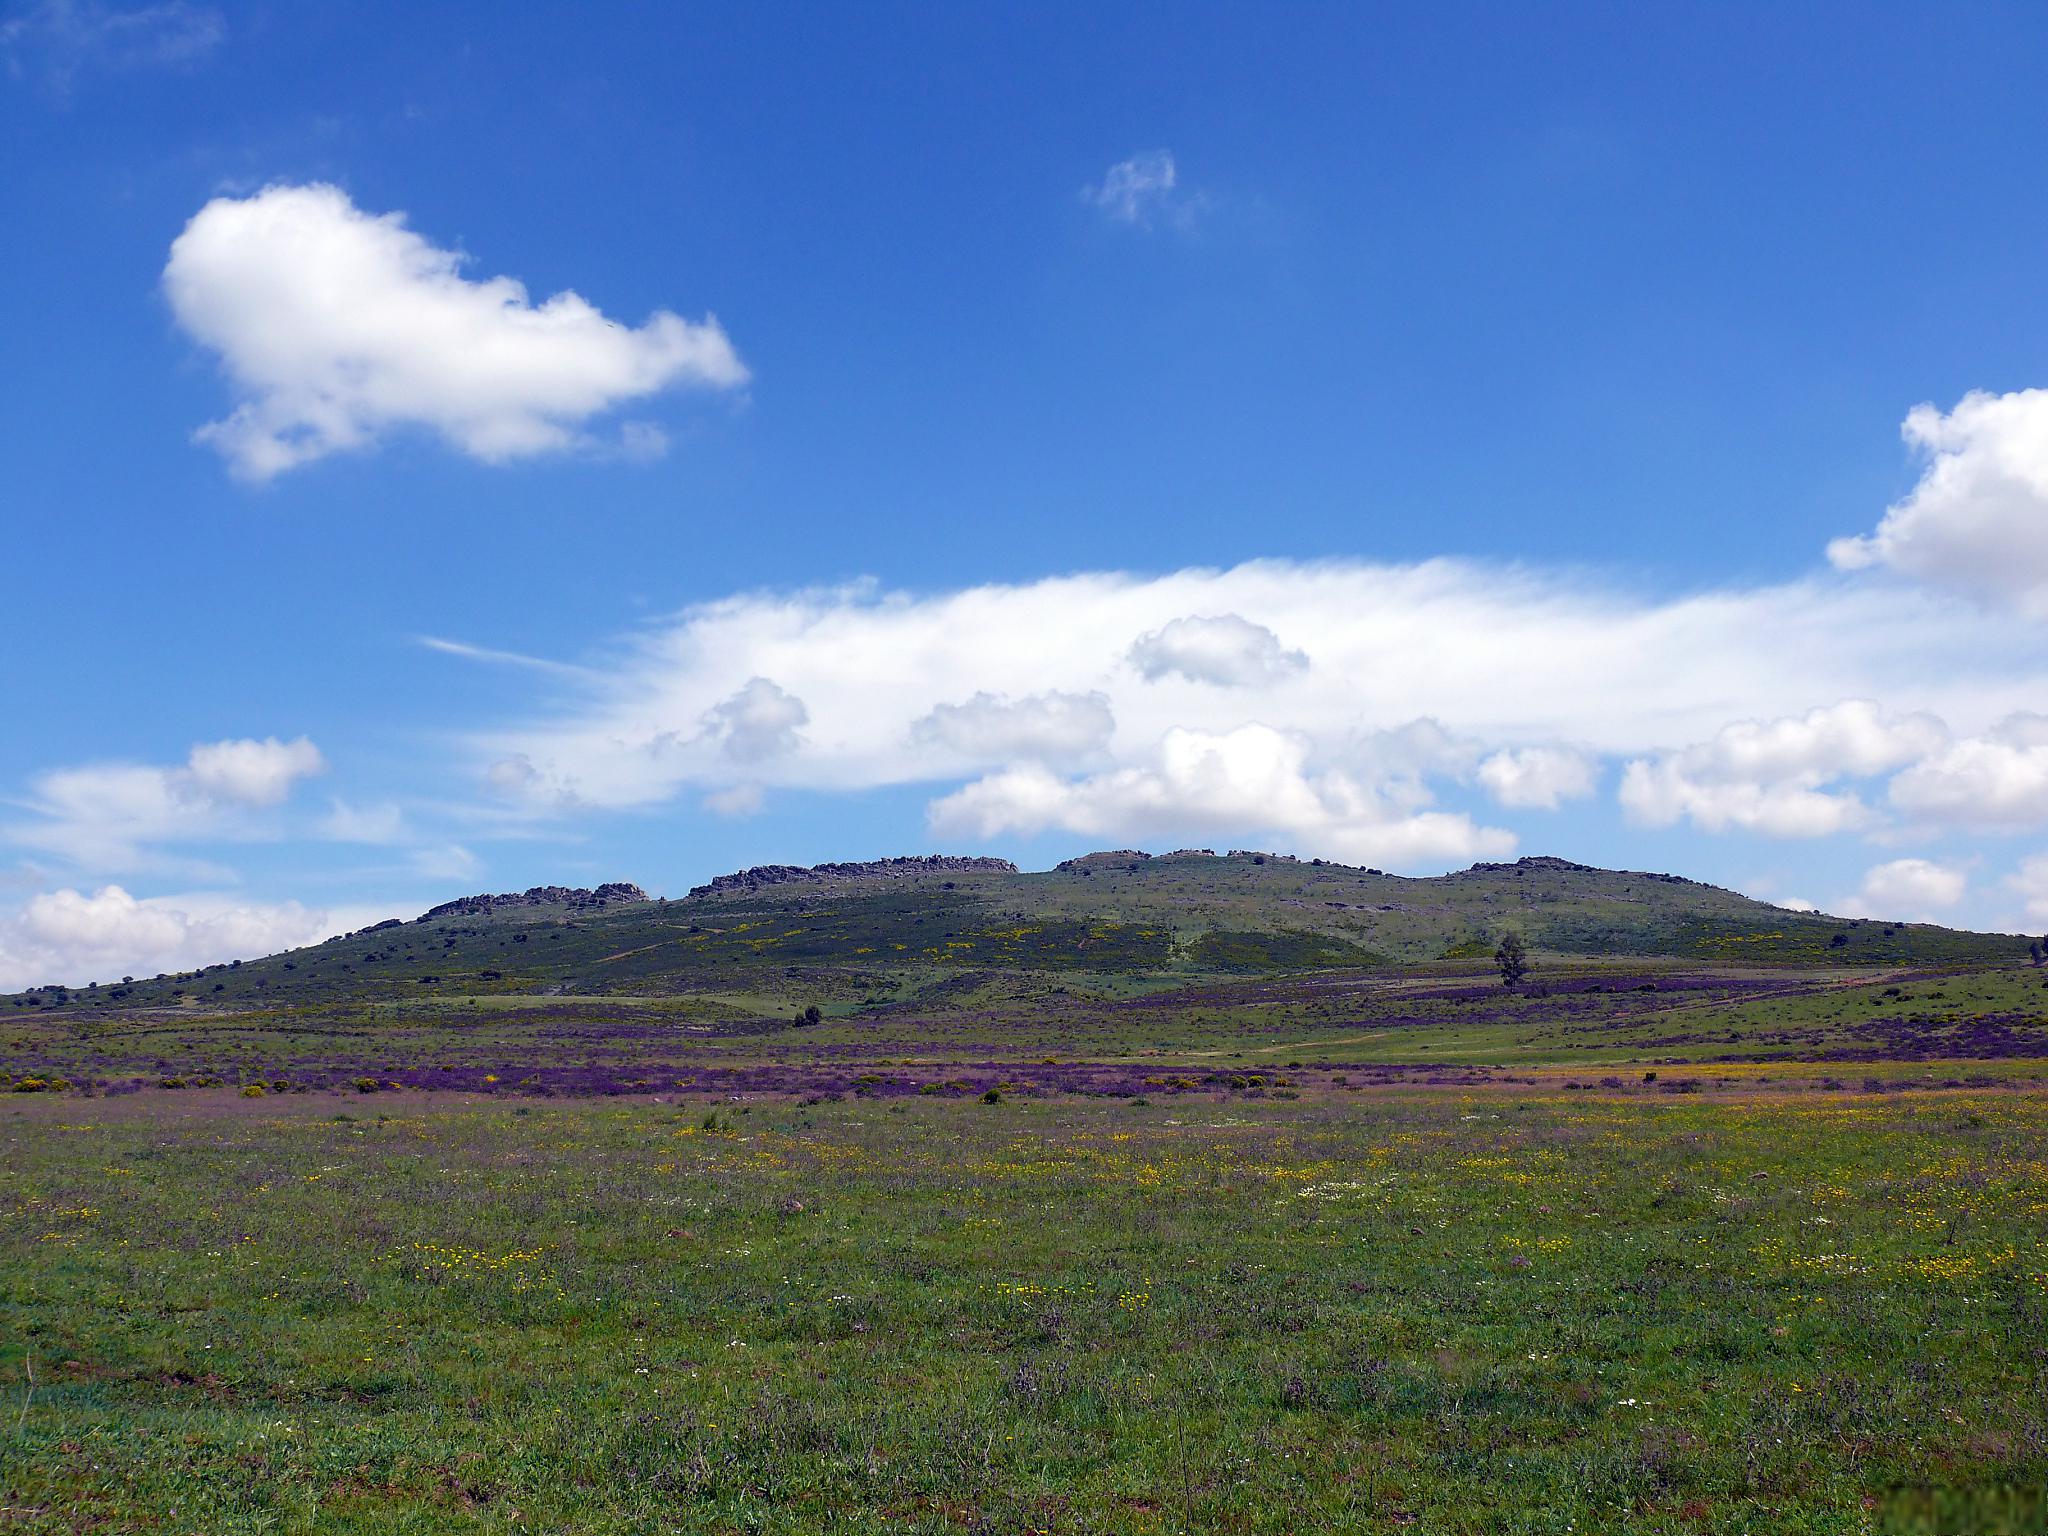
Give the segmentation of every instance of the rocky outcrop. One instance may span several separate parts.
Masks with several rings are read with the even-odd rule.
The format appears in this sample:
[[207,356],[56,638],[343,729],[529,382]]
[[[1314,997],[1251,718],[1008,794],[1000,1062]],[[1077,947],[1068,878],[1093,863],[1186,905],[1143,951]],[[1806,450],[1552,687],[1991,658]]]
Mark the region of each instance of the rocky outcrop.
[[1466,874],[1507,873],[1526,873],[1534,871],[1604,874],[1677,885],[1693,886],[1701,883],[1682,876],[1655,872],[1607,869],[1552,856],[1523,856],[1512,863],[1480,862],[1470,867]]
[[1099,851],[1060,862],[1056,867],[1057,872],[1073,872],[1090,871],[1096,868],[1129,867],[1152,858],[1148,852],[1132,849]]
[[1493,873],[1534,870],[1602,873],[1595,867],[1552,856],[1525,856],[1512,862],[1478,862],[1470,867],[1470,873]]
[[559,906],[578,911],[602,909],[614,903],[644,902],[650,899],[645,891],[635,883],[613,882],[591,889],[540,885],[520,893],[482,894],[463,897],[434,907],[422,915],[421,921],[448,916],[485,914],[495,910],[520,907]]
[[879,877],[952,872],[1018,874],[1018,867],[1009,860],[989,857],[928,855],[906,856],[869,861],[825,863],[815,866],[765,865],[718,876],[688,892],[689,899],[732,894],[743,894],[769,887],[801,883],[817,883]]

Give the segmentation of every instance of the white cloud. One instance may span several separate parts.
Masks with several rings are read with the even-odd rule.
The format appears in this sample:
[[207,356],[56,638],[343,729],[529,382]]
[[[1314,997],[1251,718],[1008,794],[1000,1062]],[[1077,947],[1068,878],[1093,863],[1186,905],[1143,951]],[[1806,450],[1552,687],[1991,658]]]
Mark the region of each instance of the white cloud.
[[318,835],[327,840],[337,842],[389,846],[409,842],[412,836],[402,807],[390,802],[359,806],[337,799],[331,803],[329,814],[319,823]]
[[1709,833],[1738,829],[1779,837],[1819,837],[1864,828],[1872,822],[1868,806],[1854,792],[1826,792],[1796,783],[1703,783],[1687,777],[1678,761],[1668,759],[1631,761],[1624,770],[1620,791],[1621,803],[1632,821],[1651,826],[1668,826],[1684,818]]
[[1624,770],[1619,800],[1632,820],[1660,827],[1684,818],[1711,832],[1737,827],[1783,837],[1821,836],[1870,825],[1874,813],[1855,790],[1829,788],[1845,778],[1862,778],[1899,766],[1938,748],[1947,740],[1941,721],[1923,713],[1891,717],[1872,701],[1851,699],[1794,716],[1729,723],[1705,741],[1657,757],[1631,761]]
[[1308,658],[1302,651],[1286,649],[1274,631],[1232,612],[1218,616],[1182,616],[1139,638],[1130,649],[1130,660],[1144,678],[1154,681],[1171,676],[1228,687],[1269,685],[1308,668]]
[[107,885],[89,895],[71,888],[34,895],[20,912],[0,920],[0,991],[55,982],[68,985],[191,969],[208,964],[255,957],[313,943],[393,913],[372,909],[324,912],[294,903],[259,904],[234,901],[209,893],[138,899],[118,885]]
[[1475,773],[1480,784],[1500,804],[1506,807],[1556,809],[1564,800],[1588,797],[1596,790],[1598,766],[1587,754],[1568,747],[1538,745],[1498,750],[1480,763]]
[[1109,167],[1099,183],[1083,188],[1082,199],[1116,222],[1146,228],[1156,219],[1163,219],[1179,228],[1189,228],[1207,203],[1201,195],[1181,192],[1179,173],[1174,156],[1164,149],[1138,153]]
[[1057,763],[1082,760],[1105,749],[1114,734],[1115,720],[1107,696],[1099,691],[1077,694],[1053,691],[1014,699],[980,691],[961,704],[941,703],[911,726],[912,741],[947,751],[973,764],[1027,760]]
[[1889,797],[1895,808],[1920,820],[1989,828],[2048,825],[2048,717],[2024,713],[2011,716],[1980,736],[1957,740],[1898,774],[1890,784]]
[[246,814],[280,805],[299,779],[325,771],[325,762],[316,747],[303,736],[290,741],[242,739],[195,745],[183,766],[110,763],[47,771],[33,781],[28,806],[35,818],[0,828],[0,834],[17,844],[53,852],[84,868],[131,868],[145,862],[150,845],[252,835],[255,825]]
[[743,819],[757,814],[764,808],[765,796],[759,785],[748,783],[741,783],[724,789],[713,791],[705,796],[703,802],[705,808],[715,814],[732,819]]
[[2007,881],[2009,887],[2019,893],[2025,904],[2026,916],[2038,922],[2048,922],[2048,854],[2039,854],[2023,860],[2018,869]]
[[510,798],[540,800],[565,798],[545,783],[544,777],[526,752],[515,752],[489,765],[484,774],[485,782],[495,791]]
[[1817,904],[1810,900],[1795,896],[1786,896],[1772,900],[1771,904],[1782,909],[1795,912],[1814,913],[1820,910]]
[[1479,741],[1453,734],[1434,718],[1420,717],[1397,727],[1355,731],[1331,742],[1324,754],[1353,777],[1380,784],[1390,792],[1405,795],[1415,804],[1428,803],[1429,793],[1422,781],[1435,777],[1469,779],[1486,749]]
[[1339,770],[1310,771],[1306,742],[1267,726],[1250,724],[1222,734],[1182,729],[1167,732],[1152,763],[1068,780],[1041,766],[1016,767],[981,779],[933,803],[930,816],[935,829],[990,837],[1009,832],[1027,835],[1053,829],[1106,838],[1139,835],[1198,837],[1216,833],[1266,833],[1305,853],[1332,855],[1346,860],[1411,866],[1510,852],[1516,839],[1507,831],[1477,826],[1466,815],[1416,810]]
[[[1477,772],[1491,757],[1566,744],[1595,764],[1617,757],[1656,760],[1673,742],[1708,744],[1676,755],[1680,787],[1745,780],[1767,787],[1772,804],[1706,817],[1717,825],[1864,825],[1871,817],[1856,779],[1942,743],[1936,710],[1961,733],[1982,732],[2026,699],[2048,697],[2048,635],[1938,593],[1885,591],[1833,579],[1657,599],[1613,593],[1569,576],[1446,561],[1400,566],[1274,562],[1145,576],[1103,572],[922,594],[882,591],[872,585],[733,595],[637,632],[580,677],[545,678],[547,708],[472,738],[475,769],[532,816],[574,807],[626,809],[725,790],[735,783],[827,793],[924,783],[945,794],[967,775],[1027,765],[1034,747],[1020,735],[998,744],[993,722],[1019,718],[973,701],[1099,696],[1115,726],[1095,758],[1050,767],[1157,773],[1160,745],[1174,729],[1221,737],[1254,723],[1309,743],[1306,773],[1334,771],[1421,810],[1432,808],[1431,781],[1469,782],[1497,795],[1508,769]],[[1315,658],[1264,687],[1220,687],[1173,672],[1154,682],[1131,664],[1131,636],[1160,635],[1189,615],[1231,615],[1285,656],[1292,645]],[[803,703],[807,719],[789,749],[740,766],[705,719],[758,677]],[[967,721],[990,725],[989,760],[963,757]],[[1818,700],[1881,699],[1882,704],[1814,710]],[[1723,729],[1745,711],[1777,724]]]
[[416,638],[421,646],[439,653],[473,661],[517,667],[587,681],[592,679],[585,669],[573,665],[514,652],[431,635],[423,635]]
[[[393,427],[424,427],[474,458],[499,462],[583,445],[583,424],[615,405],[683,383],[728,388],[744,383],[748,374],[715,318],[693,323],[663,309],[637,329],[617,324],[570,290],[534,305],[519,281],[502,276],[476,282],[461,276],[462,254],[435,246],[406,227],[403,214],[369,215],[333,185],[275,185],[247,198],[218,197],[196,214],[173,244],[162,281],[174,314],[187,333],[218,354],[240,400],[231,415],[199,431],[241,476],[259,481],[334,452],[364,447]],[[640,431],[627,443],[644,451],[654,440]]]
[[207,798],[254,806],[271,806],[283,802],[298,779],[323,772],[326,766],[320,752],[308,738],[301,736],[287,743],[276,738],[230,740],[195,746],[190,753],[187,770],[194,787]]
[[59,93],[67,92],[77,75],[91,69],[115,71],[178,66],[193,63],[211,53],[225,37],[226,26],[219,10],[178,0],[123,9],[87,0],[39,0],[0,24],[0,53],[17,76],[33,64]]
[[1961,902],[1968,885],[1964,871],[1920,858],[1906,858],[1874,866],[1866,874],[1859,890],[1839,903],[1844,915],[1897,920],[1934,921],[1940,912]]
[[1834,540],[1827,552],[1836,565],[1849,570],[1885,565],[1922,580],[2014,603],[2037,617],[2048,617],[2048,390],[2033,389],[1997,395],[1973,391],[1945,415],[1930,403],[1913,408],[1904,422],[1903,436],[1929,459],[1921,480],[1906,498],[1889,509],[1872,535]]
[[458,844],[450,843],[414,848],[407,854],[406,866],[409,873],[421,879],[436,881],[469,881],[478,876],[482,869],[482,861],[468,849]]
[[729,698],[707,711],[705,718],[706,733],[719,741],[726,757],[749,764],[796,751],[801,742],[801,727],[808,722],[809,712],[803,702],[766,677],[755,676]]

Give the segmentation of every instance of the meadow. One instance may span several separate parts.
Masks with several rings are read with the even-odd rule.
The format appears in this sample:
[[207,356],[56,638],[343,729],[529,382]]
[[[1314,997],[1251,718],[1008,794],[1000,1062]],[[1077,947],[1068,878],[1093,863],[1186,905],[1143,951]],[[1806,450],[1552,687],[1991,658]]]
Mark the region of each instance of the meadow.
[[1631,1073],[1628,1088],[1215,1085],[1167,1096],[967,1096],[505,1099],[447,1093],[244,1097],[232,1090],[10,1096],[0,1117],[0,1526],[26,1531],[329,1532],[2027,1531],[2048,1522],[2048,1098],[2028,1087],[1663,1094]]
[[[676,903],[620,886],[482,896],[265,960],[11,997],[0,1012],[0,1529],[64,1533],[825,1532],[2024,1532],[2048,1526],[2048,971],[2020,938],[1791,914],[1690,882],[1533,859],[1424,881],[1267,857],[1114,853],[1035,875],[928,862],[743,873]],[[1489,934],[1529,935],[1532,971],[1504,987]]]

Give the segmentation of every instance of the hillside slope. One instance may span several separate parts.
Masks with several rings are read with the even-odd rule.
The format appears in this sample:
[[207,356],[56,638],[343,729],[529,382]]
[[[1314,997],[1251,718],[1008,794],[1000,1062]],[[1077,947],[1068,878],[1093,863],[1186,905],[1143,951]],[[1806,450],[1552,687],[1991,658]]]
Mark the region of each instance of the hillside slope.
[[815,867],[767,866],[722,877],[677,900],[653,900],[630,884],[459,898],[408,922],[391,922],[279,956],[88,989],[43,988],[8,1000],[15,1009],[87,1002],[96,1007],[268,1007],[461,995],[661,996],[779,992],[797,978],[834,996],[882,1001],[1000,975],[1173,979],[1480,959],[1511,928],[1539,955],[1772,966],[1992,963],[2026,958],[2024,939],[1794,912],[1676,876],[1601,869],[1543,857],[1422,879],[1255,852],[1184,851],[1157,857],[1129,850],[1089,855],[1034,874],[990,858],[913,858]]

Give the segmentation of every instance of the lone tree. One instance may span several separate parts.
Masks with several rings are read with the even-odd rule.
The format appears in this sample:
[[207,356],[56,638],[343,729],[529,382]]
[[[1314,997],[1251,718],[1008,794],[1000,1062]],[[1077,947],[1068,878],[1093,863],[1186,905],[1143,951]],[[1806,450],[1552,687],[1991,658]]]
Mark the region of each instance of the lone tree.
[[1494,957],[1504,986],[1513,987],[1521,981],[1528,968],[1526,952],[1519,934],[1509,931],[1503,938],[1495,952]]

